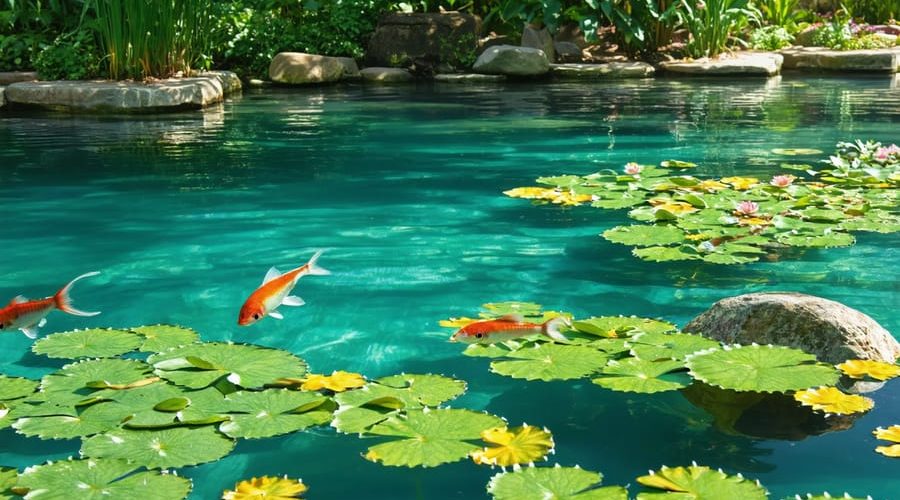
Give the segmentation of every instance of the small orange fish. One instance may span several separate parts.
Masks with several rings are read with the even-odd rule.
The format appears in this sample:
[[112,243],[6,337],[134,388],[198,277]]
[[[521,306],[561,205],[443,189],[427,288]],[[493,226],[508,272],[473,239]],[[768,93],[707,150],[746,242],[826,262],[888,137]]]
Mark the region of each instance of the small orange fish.
[[91,272],[78,276],[67,284],[54,295],[43,299],[30,301],[21,295],[12,299],[7,306],[0,309],[0,330],[5,331],[19,329],[28,337],[32,339],[37,337],[38,329],[46,323],[46,316],[55,309],[77,316],[95,316],[101,312],[89,312],[81,311],[72,307],[69,292],[74,283],[82,279],[100,274],[99,272]]
[[550,319],[542,324],[527,322],[519,315],[509,315],[496,319],[476,322],[465,326],[454,333],[450,340],[456,342],[461,342],[469,344],[492,344],[536,334],[543,334],[554,340],[567,341],[566,337],[560,332],[560,326],[571,326],[570,320],[564,316],[558,316]]
[[263,284],[250,295],[241,308],[238,319],[238,325],[245,326],[252,324],[266,316],[270,316],[277,319],[283,319],[282,315],[275,310],[281,305],[292,306],[302,306],[305,302],[299,297],[290,295],[298,280],[304,275],[327,275],[331,273],[327,270],[316,266],[316,262],[322,253],[320,249],[306,264],[282,275],[275,267],[270,268],[264,279]]

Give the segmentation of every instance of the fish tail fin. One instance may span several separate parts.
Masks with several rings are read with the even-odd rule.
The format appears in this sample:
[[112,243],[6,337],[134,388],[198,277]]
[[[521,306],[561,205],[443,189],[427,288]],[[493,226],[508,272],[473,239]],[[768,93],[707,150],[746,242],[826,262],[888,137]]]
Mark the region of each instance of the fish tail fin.
[[564,342],[569,340],[560,331],[561,327],[566,326],[566,327],[571,326],[571,322],[567,316],[557,316],[545,322],[542,326],[542,333],[554,340]]
[[318,266],[317,261],[323,252],[323,250],[319,250],[312,256],[306,265],[307,269],[307,273],[311,275],[327,275],[332,274],[328,270]]
[[74,283],[84,278],[95,276],[101,274],[95,271],[83,274],[75,278],[57,292],[54,297],[57,308],[66,313],[78,316],[95,316],[101,313],[99,312],[88,312],[79,310],[73,307],[71,298],[69,292]]

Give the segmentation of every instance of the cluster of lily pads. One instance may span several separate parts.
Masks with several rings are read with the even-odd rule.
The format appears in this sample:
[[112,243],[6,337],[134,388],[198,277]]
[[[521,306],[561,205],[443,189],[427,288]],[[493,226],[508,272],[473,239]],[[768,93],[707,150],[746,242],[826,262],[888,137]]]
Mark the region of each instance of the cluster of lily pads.
[[[702,178],[682,173],[698,165],[676,160],[662,161],[659,166],[628,163],[622,172],[604,170],[585,176],[565,175],[538,178],[537,182],[546,187],[520,187],[505,192],[507,196],[530,199],[537,203],[551,203],[574,206],[588,203],[593,207],[605,209],[630,209],[628,216],[644,224],[621,225],[605,231],[602,236],[611,242],[634,246],[633,255],[651,261],[699,260],[719,264],[740,264],[754,261],[788,247],[842,247],[854,244],[853,230],[888,233],[900,231],[900,215],[897,202],[900,183],[900,147],[857,141],[837,144],[837,152],[816,169],[809,165],[782,164],[796,174],[775,175],[771,180],[748,177]],[[816,150],[773,150],[777,154],[791,155],[821,153]]]

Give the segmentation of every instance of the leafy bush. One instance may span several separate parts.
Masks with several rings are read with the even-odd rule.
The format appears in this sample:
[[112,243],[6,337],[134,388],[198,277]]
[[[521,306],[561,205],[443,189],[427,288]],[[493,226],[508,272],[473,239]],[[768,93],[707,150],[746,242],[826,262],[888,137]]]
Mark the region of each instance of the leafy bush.
[[80,80],[94,78],[101,74],[100,67],[99,49],[92,33],[86,30],[80,30],[73,33],[61,35],[38,54],[34,60],[34,66],[42,80]]
[[749,38],[750,46],[755,49],[764,50],[777,50],[790,45],[795,38],[783,26],[765,26],[752,31]]
[[895,42],[889,38],[883,37],[876,33],[871,32],[869,26],[856,24],[853,20],[845,16],[835,16],[831,22],[823,25],[814,32],[812,38],[812,43],[817,46],[827,47],[836,50],[852,50],[886,48],[893,46]]
[[710,0],[706,3],[702,0],[683,0],[683,9],[678,11],[681,22],[688,30],[691,36],[686,48],[689,55],[693,57],[714,57],[727,50],[730,41],[742,42],[734,37],[737,32],[746,27],[751,19],[756,20],[760,17],[760,13],[749,0]]
[[799,8],[799,0],[760,0],[758,3],[763,19],[767,24],[776,26],[787,27],[795,25],[807,13]]
[[900,3],[896,0],[844,0],[841,4],[845,9],[852,13],[852,16],[863,20],[868,23],[875,24],[882,24],[900,17]]
[[15,71],[32,69],[32,58],[40,49],[40,45],[46,43],[46,39],[43,35],[35,33],[25,33],[21,34],[0,35],[0,71]]

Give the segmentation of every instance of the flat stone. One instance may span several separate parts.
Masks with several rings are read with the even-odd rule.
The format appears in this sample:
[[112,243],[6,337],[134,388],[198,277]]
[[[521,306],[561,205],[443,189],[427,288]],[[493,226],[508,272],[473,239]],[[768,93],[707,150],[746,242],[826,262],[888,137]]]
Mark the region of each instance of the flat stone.
[[784,59],[781,54],[761,52],[740,52],[714,59],[705,58],[687,61],[683,60],[665,61],[659,64],[660,68],[668,72],[691,75],[712,76],[747,75],[772,76],[779,74]]
[[784,56],[784,69],[808,69],[828,71],[859,72],[880,72],[897,73],[900,68],[900,47],[881,49],[837,51],[819,47],[792,47],[779,52]]
[[797,348],[814,355],[821,361],[834,364],[850,359],[869,359],[893,363],[900,355],[900,344],[892,335],[869,316],[837,302],[818,297],[798,293],[784,292],[780,293],[755,293],[726,298],[717,302],[708,310],[696,317],[684,327],[684,331],[698,333],[728,344],[771,344]]
[[224,96],[242,89],[240,79],[231,71],[210,71],[195,77],[167,79],[151,83],[127,81],[60,81],[22,82],[11,84],[6,88],[5,95],[8,104],[78,112],[114,112],[137,113],[198,109],[223,100]]
[[342,78],[346,80],[349,79],[357,79],[361,78],[360,71],[356,62],[353,58],[347,57],[336,57],[336,58],[343,68]]
[[473,69],[476,73],[487,74],[495,74],[513,76],[539,76],[547,73],[550,67],[548,58],[543,51],[539,49],[508,45],[492,46],[481,54],[473,65]]
[[5,88],[1,86],[0,87],[0,108],[3,108],[6,103],[5,96]]
[[451,83],[484,83],[501,82],[506,80],[506,77],[502,75],[494,75],[469,73],[467,74],[438,74],[434,76],[434,80],[438,82]]
[[319,84],[339,81],[344,75],[344,66],[337,58],[326,56],[296,52],[283,52],[277,54],[271,61],[269,69],[269,77],[274,82],[284,84]]
[[0,85],[8,85],[13,83],[29,81],[34,81],[38,79],[38,76],[36,72],[20,72],[0,72]]
[[370,67],[360,71],[361,76],[364,81],[384,83],[398,83],[411,81],[413,77],[411,73],[405,69],[388,67]]
[[551,64],[551,72],[555,77],[565,79],[606,79],[629,78],[640,78],[652,76],[655,72],[654,67],[648,63],[640,62],[612,62],[604,64]]

